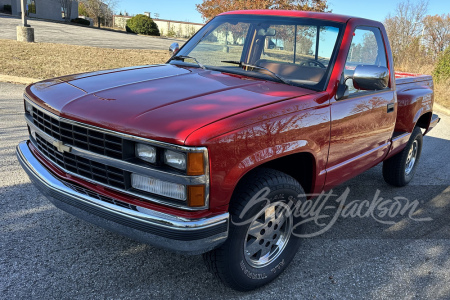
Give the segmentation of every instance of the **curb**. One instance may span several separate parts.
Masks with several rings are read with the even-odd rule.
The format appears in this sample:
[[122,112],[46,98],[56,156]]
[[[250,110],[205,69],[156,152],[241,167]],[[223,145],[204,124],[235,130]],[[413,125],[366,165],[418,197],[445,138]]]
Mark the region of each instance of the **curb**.
[[434,103],[434,109],[440,112],[441,112],[446,115],[450,116],[450,109],[448,109],[437,103]]
[[12,76],[8,75],[4,75],[0,74],[0,82],[5,82],[19,84],[23,84],[27,85],[36,82],[40,81],[43,79],[39,79],[24,77]]

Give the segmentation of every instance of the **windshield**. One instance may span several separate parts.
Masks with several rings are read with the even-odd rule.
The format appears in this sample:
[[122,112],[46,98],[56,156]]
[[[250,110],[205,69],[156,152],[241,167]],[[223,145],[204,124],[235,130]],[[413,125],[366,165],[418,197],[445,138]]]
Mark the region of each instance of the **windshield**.
[[284,17],[236,15],[217,17],[206,25],[176,54],[177,58],[169,62],[175,64],[186,64],[192,66],[201,66],[210,69],[258,77],[316,89],[323,90],[328,79],[329,71],[333,62],[340,35],[342,24],[322,20]]

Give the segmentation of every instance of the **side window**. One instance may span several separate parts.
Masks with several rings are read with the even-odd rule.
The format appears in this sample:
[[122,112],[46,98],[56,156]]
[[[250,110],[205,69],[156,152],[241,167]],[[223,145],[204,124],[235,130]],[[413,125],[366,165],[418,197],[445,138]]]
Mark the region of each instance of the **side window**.
[[[345,66],[344,75],[346,77],[352,76],[355,69],[358,65],[371,65],[387,67],[386,53],[381,34],[378,28],[370,28],[366,27],[364,28],[357,28],[354,33],[352,41],[347,58]],[[360,90],[355,89],[351,79],[347,79],[346,83],[349,88],[349,94],[360,92]]]

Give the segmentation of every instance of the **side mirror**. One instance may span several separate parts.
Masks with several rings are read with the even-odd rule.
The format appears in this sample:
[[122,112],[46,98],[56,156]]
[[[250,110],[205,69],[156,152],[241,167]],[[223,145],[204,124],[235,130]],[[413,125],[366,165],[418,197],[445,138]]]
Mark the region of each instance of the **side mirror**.
[[175,55],[179,50],[179,44],[175,42],[176,43],[172,43],[169,48],[169,50],[171,54],[171,56]]
[[356,89],[365,90],[380,90],[384,89],[388,87],[389,79],[389,72],[388,68],[384,67],[369,65],[359,65],[355,68],[352,80],[353,78],[353,85]]

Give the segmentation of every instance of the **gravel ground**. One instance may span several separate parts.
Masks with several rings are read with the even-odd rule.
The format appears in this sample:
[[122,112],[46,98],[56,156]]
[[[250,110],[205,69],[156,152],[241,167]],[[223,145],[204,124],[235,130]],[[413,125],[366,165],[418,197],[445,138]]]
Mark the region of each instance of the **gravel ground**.
[[[138,49],[161,50],[168,50],[169,46],[174,42],[178,42],[181,46],[186,40],[182,39],[168,38],[160,38],[144,36],[104,30],[100,30],[93,28],[56,23],[33,19],[29,19],[27,23],[35,29],[35,42],[57,43],[73,45],[89,46],[106,48],[123,49]],[[16,26],[20,25],[20,19],[4,15],[0,15],[0,39],[9,39],[16,40]]]
[[138,243],[84,222],[55,208],[35,189],[18,163],[14,153],[16,144],[27,136],[22,114],[23,106],[21,96],[24,86],[0,83],[0,254],[0,299],[92,299],[195,298],[296,299],[450,299],[450,150],[450,117],[442,115],[441,123],[425,138],[420,166],[412,183],[406,188],[391,188],[383,182],[380,166],[375,167],[335,190],[338,195],[348,186],[351,191],[348,201],[358,199],[372,199],[377,189],[385,199],[401,195],[412,201],[419,200],[420,204],[414,218],[433,218],[427,222],[412,221],[407,218],[399,219],[395,225],[385,225],[368,218],[364,219],[339,218],[332,228],[318,238],[306,239],[290,267],[274,282],[258,290],[248,293],[239,293],[226,288],[207,271],[200,256],[185,257]]

